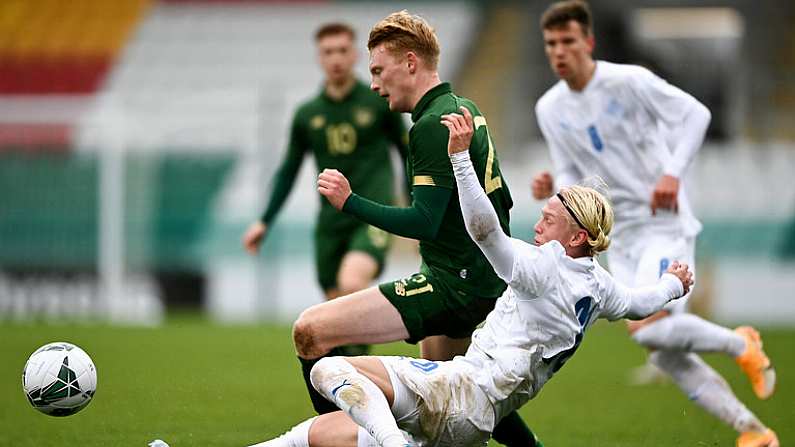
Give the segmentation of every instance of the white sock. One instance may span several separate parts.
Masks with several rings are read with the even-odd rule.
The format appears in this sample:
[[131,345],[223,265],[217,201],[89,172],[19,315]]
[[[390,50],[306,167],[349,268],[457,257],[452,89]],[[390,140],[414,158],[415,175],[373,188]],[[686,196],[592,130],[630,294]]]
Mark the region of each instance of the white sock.
[[650,360],[661,369],[666,371],[691,400],[719,419],[726,423],[741,433],[747,431],[764,431],[765,427],[736,397],[725,380],[696,354],[677,351],[656,351],[650,355]]
[[314,421],[315,417],[313,417],[297,425],[292,429],[278,438],[268,441],[250,446],[251,447],[309,447],[309,431],[311,426]]
[[360,426],[357,433],[357,447],[380,447],[377,441],[368,433],[366,429]]
[[350,416],[352,420],[365,429],[383,447],[403,447],[408,444],[400,431],[384,394],[374,383],[365,376],[361,374],[349,363],[340,357],[326,357],[317,362],[312,369],[310,378],[313,385],[323,396],[333,402]]
[[725,353],[733,357],[741,355],[745,349],[745,341],[743,337],[731,330],[710,322],[691,314],[676,314],[658,320],[640,329],[633,334],[633,339],[641,345],[650,349],[672,351],[677,350],[691,352],[718,352]]
[[[366,429],[360,426],[357,433],[357,447],[380,447],[377,441],[368,433]],[[413,442],[414,442],[413,436],[407,432],[401,430],[402,435],[403,434],[404,438]],[[411,445],[408,442],[404,445]]]

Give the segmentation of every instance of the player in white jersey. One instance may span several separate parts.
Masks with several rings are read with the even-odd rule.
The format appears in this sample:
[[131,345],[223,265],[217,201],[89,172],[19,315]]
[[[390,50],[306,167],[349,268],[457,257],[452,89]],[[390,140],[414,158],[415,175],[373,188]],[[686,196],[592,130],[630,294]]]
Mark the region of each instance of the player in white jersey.
[[614,215],[608,201],[594,189],[577,186],[566,188],[548,201],[535,228],[534,245],[509,237],[502,231],[495,211],[484,190],[469,157],[468,148],[474,131],[472,115],[462,106],[462,115],[442,115],[442,121],[450,130],[448,149],[454,170],[462,213],[468,232],[508,287],[480,329],[475,330],[467,353],[444,363],[403,357],[333,357],[321,359],[311,371],[312,384],[323,395],[344,410],[309,419],[278,439],[256,445],[260,447],[373,446],[391,447],[418,446],[485,446],[495,423],[530,400],[576,351],[587,328],[597,319],[643,318],[661,309],[669,301],[686,294],[693,280],[686,264],[673,263],[654,285],[631,289],[616,282],[593,257],[607,248]]
[[[634,286],[653,283],[673,259],[680,259],[693,266],[695,238],[702,227],[692,214],[681,179],[702,143],[710,118],[708,109],[690,95],[639,66],[617,64],[593,60],[594,37],[592,33],[590,11],[582,1],[565,1],[550,5],[541,20],[546,52],[551,67],[561,80],[541,97],[536,106],[537,121],[548,144],[556,178],[545,172],[533,178],[533,196],[540,200],[551,196],[554,190],[577,182],[584,177],[596,175],[604,179],[610,189],[615,212],[612,250],[607,254],[610,269],[618,281]],[[775,373],[765,353],[758,332],[747,326],[732,331],[685,312],[687,298],[677,301],[645,321],[630,324],[630,331],[637,342],[651,350],[650,361],[672,377],[689,398],[740,432],[738,447],[778,446],[776,435],[762,424],[734,395],[725,380],[699,358],[696,352],[722,352],[734,357],[749,377],[757,396],[766,400],[774,391]],[[667,136],[665,129],[675,130]]]

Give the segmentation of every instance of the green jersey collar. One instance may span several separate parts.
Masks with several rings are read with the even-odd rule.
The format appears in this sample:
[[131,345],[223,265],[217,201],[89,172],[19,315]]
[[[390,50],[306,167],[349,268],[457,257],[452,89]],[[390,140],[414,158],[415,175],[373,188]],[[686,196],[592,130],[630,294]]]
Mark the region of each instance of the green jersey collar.
[[320,93],[319,96],[325,100],[332,103],[343,103],[350,99],[354,95],[363,88],[367,88],[361,80],[355,78],[354,83],[352,87],[348,93],[342,98],[337,100],[330,97],[326,92],[326,87],[325,83],[321,85]]
[[450,83],[444,82],[434,87],[424,94],[424,95],[419,101],[412,112],[411,118],[413,122],[416,122],[421,116],[425,108],[436,98],[442,95],[453,92]]

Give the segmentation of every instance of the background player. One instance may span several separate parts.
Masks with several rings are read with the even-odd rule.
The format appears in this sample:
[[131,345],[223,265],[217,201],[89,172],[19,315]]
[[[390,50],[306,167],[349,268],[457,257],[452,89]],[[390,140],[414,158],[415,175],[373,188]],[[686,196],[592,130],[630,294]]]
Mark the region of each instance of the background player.
[[[619,281],[636,286],[653,283],[674,258],[693,265],[695,238],[701,227],[690,211],[681,178],[702,143],[710,118],[710,112],[692,96],[669,84],[642,67],[592,60],[594,42],[589,8],[579,0],[552,4],[541,19],[546,52],[551,68],[561,80],[539,99],[536,108],[537,119],[548,145],[555,170],[557,189],[572,184],[585,176],[599,175],[610,187],[616,215],[614,246],[608,256],[610,269]],[[759,334],[748,326],[732,331],[685,312],[687,300],[680,300],[643,322],[629,325],[636,342],[653,351],[649,359],[672,378],[690,399],[740,432],[738,446],[778,446],[776,435],[762,424],[734,395],[725,380],[693,352],[722,352],[734,357],[751,380],[756,395],[765,400],[774,390],[775,374],[764,352]],[[554,190],[552,175],[545,172],[534,177],[532,188],[535,199],[550,197]],[[674,147],[668,147],[660,125],[676,130]]]
[[[471,101],[453,94],[449,84],[441,82],[437,71],[439,46],[435,31],[422,19],[403,11],[390,15],[375,25],[369,37],[371,89],[388,100],[390,110],[411,113],[414,124],[410,131],[407,171],[412,184],[412,204],[408,207],[392,207],[354,194],[346,177],[337,170],[326,170],[319,176],[318,189],[334,207],[393,234],[419,240],[422,263],[419,272],[408,278],[386,283],[312,307],[303,312],[294,325],[294,340],[316,411],[322,413],[337,409],[314,390],[309,383],[310,368],[323,356],[336,354],[335,347],[353,343],[380,343],[403,340],[413,343],[424,340],[421,346],[422,357],[430,360],[449,359],[466,351],[471,333],[493,307],[495,302],[506,286],[467,234],[455,193],[455,181],[446,151],[448,131],[439,121],[441,114],[455,112],[462,104],[471,109],[480,130],[473,140],[472,159],[506,233],[512,199],[501,175],[498,158],[487,132],[485,120]],[[536,445],[536,439],[515,412],[506,417],[495,431],[495,440],[506,445],[527,447]]]
[[575,186],[564,190],[548,201],[535,228],[534,245],[507,236],[470,160],[468,150],[475,125],[468,109],[462,106],[463,115],[442,115],[442,120],[450,130],[449,147],[462,212],[468,232],[497,272],[509,285],[481,329],[476,330],[466,355],[447,362],[431,362],[402,357],[324,358],[312,371],[312,384],[344,410],[307,420],[280,438],[257,445],[261,447],[346,446],[484,446],[495,421],[529,401],[577,350],[586,329],[598,318],[642,318],[662,308],[670,300],[684,295],[692,283],[692,276],[685,265],[674,262],[655,285],[631,290],[614,281],[593,257],[609,246],[613,215],[609,202],[593,189]]
[[[320,27],[315,34],[319,62],[325,75],[325,82],[320,93],[299,107],[292,121],[287,152],[275,176],[269,203],[260,220],[251,224],[243,237],[244,247],[252,254],[256,253],[274,219],[287,198],[306,153],[312,151],[318,171],[333,168],[345,173],[359,193],[364,197],[384,203],[393,203],[393,173],[388,149],[393,143],[405,160],[407,134],[400,114],[389,111],[386,102],[355,77],[352,71],[357,59],[354,30],[349,26],[341,23],[329,23]],[[333,209],[326,201],[322,201],[315,229],[315,264],[319,282],[328,300],[368,287],[383,268],[386,253],[391,239],[386,232]],[[342,351],[347,355],[366,353],[366,346],[345,346]]]

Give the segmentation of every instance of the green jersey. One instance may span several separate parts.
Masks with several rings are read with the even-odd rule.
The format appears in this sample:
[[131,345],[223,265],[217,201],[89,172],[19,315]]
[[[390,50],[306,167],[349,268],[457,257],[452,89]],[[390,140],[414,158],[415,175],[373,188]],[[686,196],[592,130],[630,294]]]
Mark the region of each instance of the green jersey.
[[[504,231],[509,235],[509,211],[512,206],[512,200],[507,185],[502,177],[498,159],[487,129],[486,120],[472,101],[453,94],[449,83],[443,83],[428,91],[420,100],[411,114],[414,124],[409,133],[409,153],[407,163],[407,174],[413,186],[429,186],[456,190],[456,183],[447,149],[449,131],[440,121],[443,114],[460,113],[459,106],[465,106],[472,112],[476,129],[469,150],[470,156],[481,184],[494,207]],[[457,289],[483,297],[497,297],[507,286],[496,274],[488,261],[470,237],[464,224],[457,193],[453,193],[447,206],[436,239],[420,241],[420,253],[425,267]]]
[[[389,111],[387,102],[369,89],[364,83],[357,81],[347,96],[339,101],[329,98],[324,89],[315,97],[300,105],[294,116],[290,130],[287,152],[283,161],[277,172],[268,206],[261,219],[267,225],[273,220],[289,194],[305,154],[311,151],[314,156],[317,172],[327,169],[337,169],[347,177],[353,190],[362,196],[383,203],[394,203],[393,187],[394,179],[388,148],[394,143],[405,159],[407,134],[400,115]],[[354,226],[360,223],[355,217],[339,212],[321,196],[318,226],[330,230]]]

